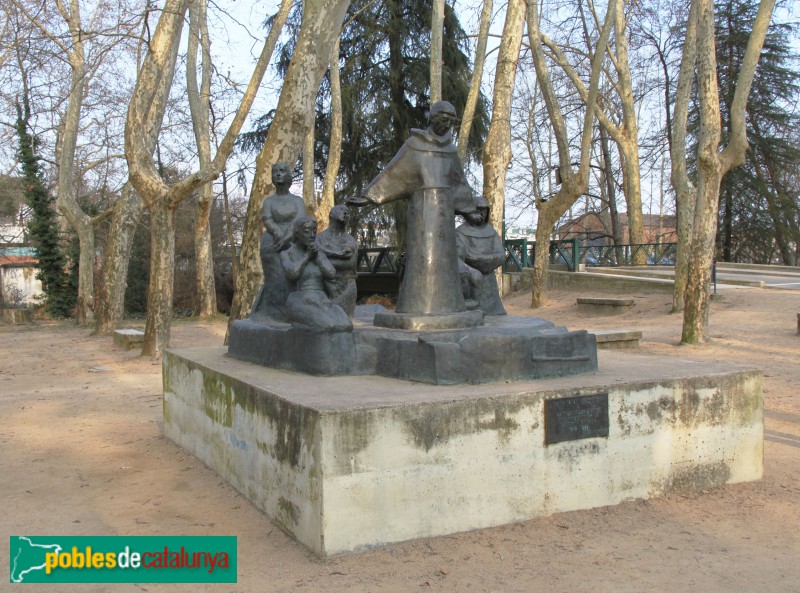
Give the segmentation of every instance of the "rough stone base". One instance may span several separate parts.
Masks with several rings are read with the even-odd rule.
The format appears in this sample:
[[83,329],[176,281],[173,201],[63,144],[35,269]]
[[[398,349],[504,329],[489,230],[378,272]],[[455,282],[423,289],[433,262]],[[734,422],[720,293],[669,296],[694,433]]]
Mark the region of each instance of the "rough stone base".
[[354,336],[353,332],[315,332],[294,328],[289,323],[267,322],[257,322],[249,320],[237,320],[232,324],[229,350],[229,354],[236,358],[271,367],[297,371],[314,375],[327,375],[358,374],[358,364]]
[[[763,468],[763,407],[760,372],[614,351],[601,352],[601,370],[596,374],[489,385],[431,386],[371,376],[318,378],[268,368],[225,357],[223,348],[168,351],[164,357],[164,434],[212,468],[279,525],[319,556],[352,552],[386,544],[509,523],[556,512],[610,505],[623,501],[759,479]],[[608,436],[545,444],[545,400],[608,392]]]
[[482,311],[465,311],[461,312],[435,315],[419,315],[386,311],[374,315],[374,326],[394,329],[426,331],[471,328],[484,324],[484,316]]
[[539,318],[500,316],[487,318],[484,325],[471,328],[433,331],[409,331],[375,326],[357,318],[353,332],[329,333],[313,333],[292,328],[289,324],[256,322],[249,320],[236,321],[232,326],[228,354],[235,358],[267,366],[317,375],[376,375],[412,381],[443,385],[488,383],[511,380],[532,379],[592,372],[597,369],[595,337],[584,330],[571,331]]

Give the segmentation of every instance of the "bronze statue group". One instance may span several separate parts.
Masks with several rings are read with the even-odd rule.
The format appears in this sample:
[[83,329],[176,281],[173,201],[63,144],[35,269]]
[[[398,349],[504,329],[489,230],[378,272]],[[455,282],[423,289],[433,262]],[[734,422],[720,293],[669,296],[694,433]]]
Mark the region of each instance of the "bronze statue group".
[[[400,199],[408,199],[408,235],[405,270],[396,307],[396,313],[429,316],[479,310],[486,315],[505,315],[494,272],[505,261],[501,239],[489,223],[489,205],[482,197],[474,196],[468,184],[452,138],[452,128],[456,118],[455,108],[444,100],[431,106],[428,129],[415,129],[394,158],[368,186],[361,197],[351,199],[347,204],[357,207],[368,203],[383,204]],[[262,219],[265,229],[259,248],[265,281],[252,307],[252,321],[288,322],[296,327],[318,331],[349,331],[356,302],[357,241],[346,232],[350,211],[346,205],[333,206],[329,214],[330,226],[318,235],[315,218],[307,216],[303,199],[290,193],[291,169],[286,163],[276,163],[272,169],[272,181],[276,192],[263,200]],[[466,221],[456,229],[454,222],[456,215],[461,215]]]

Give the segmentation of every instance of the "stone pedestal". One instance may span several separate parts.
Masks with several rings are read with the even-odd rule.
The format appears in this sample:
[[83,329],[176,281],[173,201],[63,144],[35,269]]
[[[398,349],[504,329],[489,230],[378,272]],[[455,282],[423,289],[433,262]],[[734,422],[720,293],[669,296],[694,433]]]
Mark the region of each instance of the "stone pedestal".
[[297,540],[322,557],[403,541],[510,523],[552,513],[615,504],[625,500],[704,489],[729,483],[760,479],[763,467],[763,407],[760,372],[614,351],[600,352],[600,371],[593,374],[486,385],[433,386],[373,376],[313,377],[264,367],[226,357],[224,347],[167,351],[164,357],[164,434],[208,465]]
[[[511,380],[532,379],[592,372],[597,369],[595,337],[583,330],[571,331],[539,318],[502,316],[486,318],[486,324],[470,328],[418,330],[405,330],[380,327],[357,317],[353,332],[315,333],[297,329],[288,324],[272,322],[237,321],[232,324],[228,354],[235,358],[267,366],[317,375],[374,375],[441,385],[465,383],[488,383]],[[472,311],[474,317],[483,318],[481,311]],[[375,317],[396,314],[378,312]]]
[[269,322],[258,322],[250,320],[238,320],[232,325],[229,352],[233,357],[262,365],[316,375],[343,375],[356,374],[359,368],[353,332],[316,332],[292,327],[289,323]]
[[476,327],[484,324],[484,316],[482,311],[476,310],[444,314],[432,315],[421,315],[386,311],[374,314],[374,326],[393,329],[427,331],[459,329]]

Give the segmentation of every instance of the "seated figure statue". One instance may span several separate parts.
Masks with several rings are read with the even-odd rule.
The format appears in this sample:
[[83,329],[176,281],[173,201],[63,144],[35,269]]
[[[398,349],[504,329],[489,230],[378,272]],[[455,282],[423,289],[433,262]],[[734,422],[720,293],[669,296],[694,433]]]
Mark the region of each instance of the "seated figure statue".
[[332,279],[325,281],[326,292],[332,301],[342,307],[349,316],[353,315],[355,307],[357,294],[356,278],[357,272],[358,245],[356,239],[347,233],[346,225],[350,215],[348,207],[341,205],[335,205],[329,213],[330,226],[318,235],[316,241],[319,248],[326,256],[336,270],[336,276]]
[[323,332],[352,331],[352,324],[348,316],[340,306],[330,301],[325,291],[324,283],[333,279],[336,275],[336,270],[324,252],[320,250],[316,242],[316,220],[305,215],[295,219],[291,246],[279,255],[289,290],[289,294],[286,303],[286,315],[292,326],[304,329]]
[[490,206],[482,196],[475,196],[475,212],[465,214],[466,222],[457,227],[456,235],[459,258],[459,269],[464,297],[468,308],[478,308],[489,316],[506,315],[499,293],[495,272],[497,268],[503,264],[505,257],[502,241],[495,230],[489,223]]

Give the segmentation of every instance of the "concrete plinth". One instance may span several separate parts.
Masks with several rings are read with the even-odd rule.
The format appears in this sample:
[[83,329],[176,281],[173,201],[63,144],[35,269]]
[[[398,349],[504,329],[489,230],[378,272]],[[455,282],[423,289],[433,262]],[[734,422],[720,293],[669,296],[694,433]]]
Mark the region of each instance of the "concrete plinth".
[[[706,488],[761,478],[763,465],[763,406],[760,372],[614,351],[600,352],[600,372],[584,375],[486,385],[434,386],[371,376],[317,378],[269,368],[226,357],[223,347],[169,351],[164,356],[164,434],[203,461],[288,532],[319,556],[352,552],[386,544],[509,523],[556,512],[616,504],[624,500]],[[556,441],[545,421],[546,402],[588,395],[602,400],[607,392],[607,423],[604,435]]]

